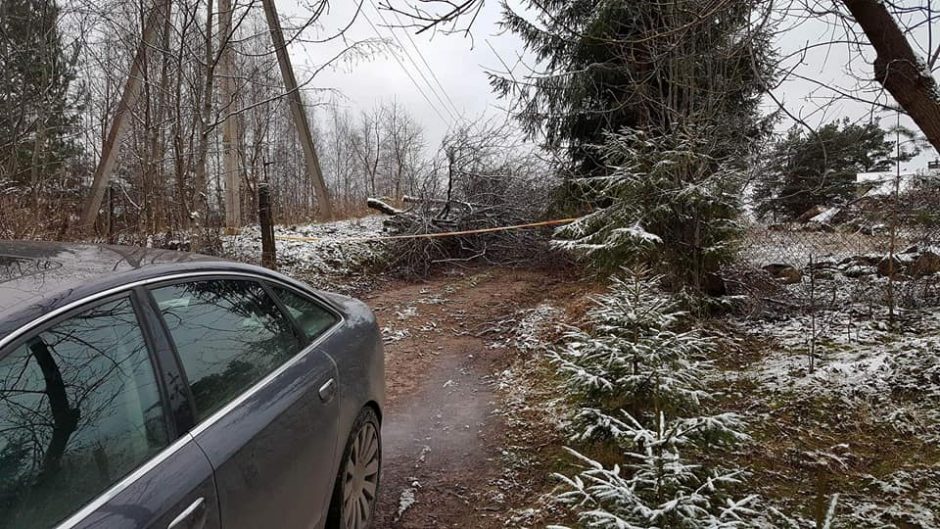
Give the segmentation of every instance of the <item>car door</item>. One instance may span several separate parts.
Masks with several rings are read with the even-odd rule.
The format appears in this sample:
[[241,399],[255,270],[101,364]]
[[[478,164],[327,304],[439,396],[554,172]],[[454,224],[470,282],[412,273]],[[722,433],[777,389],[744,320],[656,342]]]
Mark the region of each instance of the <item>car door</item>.
[[302,335],[261,283],[250,279],[222,277],[155,286],[150,292],[163,319],[191,388],[196,424],[191,433],[212,463],[218,485],[222,527],[226,529],[256,529],[264,527],[295,529],[322,527],[336,471],[333,464],[336,447],[338,405],[335,363],[326,355],[305,346]]
[[138,304],[130,292],[76,309],[30,332],[0,351],[0,474],[0,529],[92,528],[119,529],[219,529],[218,510],[211,464],[188,434],[178,435],[175,414],[170,406],[153,341],[139,317]]

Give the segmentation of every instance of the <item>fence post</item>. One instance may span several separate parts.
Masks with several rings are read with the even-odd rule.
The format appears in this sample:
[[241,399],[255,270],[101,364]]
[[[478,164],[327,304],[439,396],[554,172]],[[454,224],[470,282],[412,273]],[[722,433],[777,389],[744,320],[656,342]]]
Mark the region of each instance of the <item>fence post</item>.
[[265,181],[258,184],[258,195],[259,221],[261,233],[262,251],[262,265],[273,270],[277,270],[276,253],[272,208],[269,184]]

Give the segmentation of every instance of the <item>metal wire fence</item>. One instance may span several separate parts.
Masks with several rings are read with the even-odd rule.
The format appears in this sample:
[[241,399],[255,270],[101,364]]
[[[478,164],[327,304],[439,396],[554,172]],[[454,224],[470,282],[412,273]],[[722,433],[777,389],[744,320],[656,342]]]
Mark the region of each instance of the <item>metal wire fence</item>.
[[[749,295],[761,311],[769,306],[794,308],[803,311],[812,306],[814,311],[822,305],[832,308],[866,306],[865,311],[873,314],[882,311],[894,313],[895,308],[915,308],[940,305],[940,227],[915,223],[899,222],[895,227],[879,225],[877,230],[849,229],[848,225],[823,226],[797,223],[771,226],[752,225],[742,237],[737,263],[728,272],[737,294]],[[903,222],[911,216],[899,217]]]
[[896,230],[893,236],[889,230],[873,234],[856,231],[814,231],[805,229],[799,225],[772,226],[755,226],[748,229],[743,237],[739,255],[740,261],[759,267],[771,264],[782,264],[800,268],[806,267],[812,261],[841,261],[852,258],[865,257],[870,259],[885,258],[890,254],[910,254],[927,251],[940,252],[940,230],[921,228],[904,228]]

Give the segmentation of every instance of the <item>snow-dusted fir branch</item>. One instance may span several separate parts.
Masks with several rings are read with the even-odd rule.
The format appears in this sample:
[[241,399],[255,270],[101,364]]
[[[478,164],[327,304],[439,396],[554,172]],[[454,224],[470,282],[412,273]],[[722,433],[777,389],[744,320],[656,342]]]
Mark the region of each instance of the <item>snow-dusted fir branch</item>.
[[732,259],[740,229],[741,191],[747,179],[738,156],[732,156],[713,141],[713,131],[690,128],[667,135],[652,136],[642,131],[628,129],[608,135],[603,145],[596,147],[609,169],[604,176],[579,178],[573,183],[598,203],[606,205],[556,230],[553,243],[557,248],[590,258],[592,265],[611,271],[624,264],[649,263],[661,267],[673,284],[689,286],[701,292],[708,290],[704,284],[718,269],[719,265]]
[[625,279],[614,278],[607,293],[594,299],[594,306],[587,314],[586,330],[576,329],[565,334],[565,346],[549,354],[570,393],[586,404],[576,417],[583,428],[572,436],[583,441],[599,435],[616,436],[619,410],[624,409],[634,414],[668,412],[682,416],[697,411],[707,395],[701,383],[703,370],[708,365],[703,356],[713,347],[712,341],[696,329],[680,331],[678,327],[685,315],[671,298],[658,288],[659,277],[646,277],[644,271],[628,272]]
[[664,528],[689,529],[728,529],[745,527],[756,513],[752,507],[757,497],[734,498],[727,489],[740,483],[740,471],[711,472],[683,457],[679,448],[695,443],[694,434],[697,427],[684,421],[667,420],[664,414],[660,414],[653,428],[647,429],[631,418],[621,424],[632,438],[635,450],[625,454],[628,462],[610,468],[574,450],[568,450],[581,464],[581,470],[573,477],[556,474],[564,489],[556,497],[562,503],[569,505],[582,525],[594,529],[635,529]]

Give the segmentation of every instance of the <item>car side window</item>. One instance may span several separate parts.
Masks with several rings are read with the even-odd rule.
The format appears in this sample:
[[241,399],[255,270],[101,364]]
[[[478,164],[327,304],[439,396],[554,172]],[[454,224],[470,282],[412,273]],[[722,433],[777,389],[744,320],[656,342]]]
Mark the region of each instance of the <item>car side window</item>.
[[103,492],[168,445],[169,436],[154,369],[131,300],[126,298],[95,307],[39,333],[0,359],[0,522],[1,526],[19,529],[45,529],[61,521]]
[[203,419],[223,406],[289,359],[301,349],[291,324],[259,283],[247,280],[202,280],[156,288],[152,292],[175,345],[195,399],[197,419]]
[[338,319],[335,315],[314,301],[291,290],[277,285],[272,285],[272,289],[290,314],[311,341],[320,335],[336,323]]

